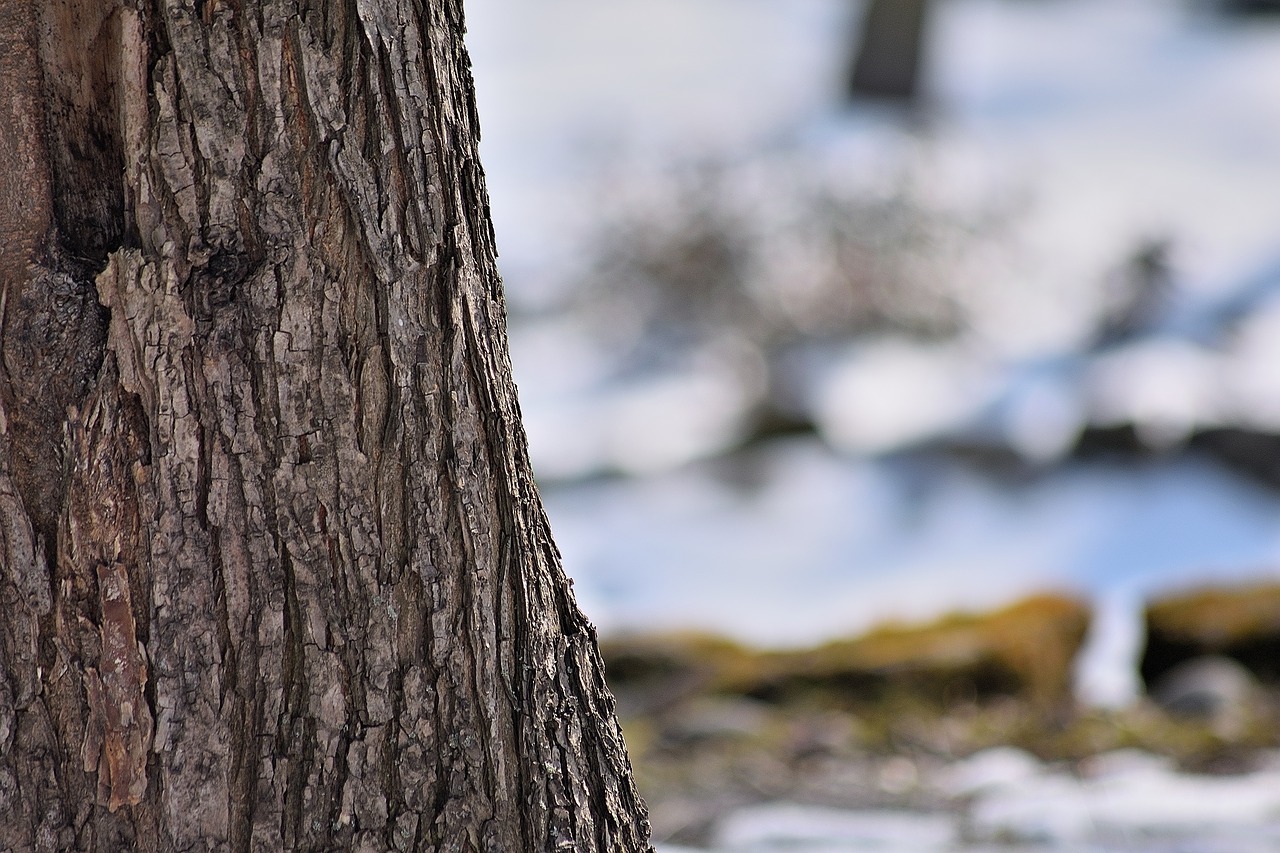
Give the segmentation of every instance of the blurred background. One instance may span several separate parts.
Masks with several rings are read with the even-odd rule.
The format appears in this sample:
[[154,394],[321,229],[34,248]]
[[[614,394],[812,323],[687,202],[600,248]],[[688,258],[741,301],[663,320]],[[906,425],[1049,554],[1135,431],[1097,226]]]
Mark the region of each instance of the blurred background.
[[1140,695],[1145,610],[1153,600],[1199,588],[1280,581],[1280,14],[1264,0],[467,0],[467,13],[489,185],[510,309],[512,356],[536,473],[580,603],[605,638],[694,630],[766,649],[798,649],[958,611],[997,611],[1046,590],[1080,603],[1088,613],[1069,688],[1085,707],[1129,708]]

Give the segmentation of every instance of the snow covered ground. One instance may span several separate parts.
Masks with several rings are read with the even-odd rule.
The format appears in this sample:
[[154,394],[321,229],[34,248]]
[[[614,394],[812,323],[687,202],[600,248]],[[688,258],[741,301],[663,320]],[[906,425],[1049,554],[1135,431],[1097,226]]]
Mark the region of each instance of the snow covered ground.
[[[608,198],[700,157],[731,161],[771,151],[800,150],[809,160],[838,160],[845,178],[874,183],[924,155],[930,192],[954,205],[981,204],[1004,191],[1026,192],[1034,202],[1022,224],[1033,277],[1027,290],[1057,289],[1069,296],[1144,237],[1167,235],[1179,245],[1179,264],[1193,288],[1229,287],[1276,257],[1280,195],[1271,190],[1280,182],[1280,29],[1268,22],[1224,24],[1189,4],[1155,0],[950,0],[936,4],[928,78],[936,115],[924,137],[909,135],[883,112],[840,108],[841,74],[861,4],[853,0],[545,0],[535,5],[509,0],[470,0],[467,9],[484,136],[482,148],[504,262],[518,299],[586,233]],[[1071,307],[1029,292],[1026,301],[1010,303],[1023,344],[1038,345],[1070,333]]]
[[[1150,0],[939,0],[930,42],[930,121],[909,128],[889,111],[840,105],[840,79],[862,3],[849,0],[467,0],[494,221],[513,306],[513,365],[554,531],[583,607],[604,631],[699,626],[762,644],[798,644],[857,631],[887,618],[927,617],[952,608],[986,608],[1046,587],[1086,593],[1099,613],[1079,672],[1085,699],[1115,705],[1133,698],[1139,608],[1152,591],[1280,573],[1280,495],[1177,452],[1119,466],[1061,459],[1083,427],[1132,423],[1143,438],[1176,446],[1189,432],[1222,424],[1275,431],[1280,423],[1280,22],[1214,19],[1205,3]],[[961,217],[1003,207],[1004,241],[965,260],[976,324],[969,337],[942,345],[868,339],[826,358],[807,389],[819,434],[721,460],[750,402],[732,353],[692,361],[682,371],[617,382],[598,334],[545,311],[580,272],[602,224],[628,205],[661,204],[680,171],[708,161],[769,197],[799,163],[804,180],[882,193],[906,174],[926,205]],[[746,809],[720,823],[716,853],[1002,851],[1049,853],[1252,853],[1280,849],[1280,762],[1237,779],[1182,776],[1148,755],[1106,755],[1076,775],[1009,751],[978,755],[936,782],[967,806],[950,815],[831,811],[778,803]],[[1103,351],[1084,345],[1111,273],[1142,244],[1167,240],[1176,289],[1167,313],[1139,336]],[[902,452],[917,442],[957,436],[997,440],[1041,468],[1011,478],[938,453]]]
[[860,631],[888,618],[924,619],[949,609],[985,609],[1045,588],[1087,593],[1099,601],[1098,617],[1082,665],[1080,686],[1088,699],[1118,705],[1133,695],[1138,612],[1146,594],[1171,587],[1269,572],[1280,563],[1280,496],[1198,462],[1158,464],[1142,471],[1088,466],[1017,484],[996,482],[942,459],[857,461],[837,456],[814,442],[800,441],[774,449],[736,473],[724,464],[709,464],[636,480],[618,480],[547,490],[548,511],[582,606],[603,631],[702,626],[761,645],[796,645]]
[[[717,824],[710,850],[720,853],[943,853],[1201,853],[1264,853],[1280,846],[1280,769],[1266,765],[1251,774],[1233,777],[1194,776],[1173,771],[1162,759],[1132,750],[1099,755],[1080,774],[1042,765],[1027,754],[1004,747],[980,753],[947,769],[934,783],[955,799],[955,809],[941,812],[853,811],[779,803],[748,807],[732,813]],[[658,853],[696,853],[695,849],[659,845]]]
[[[468,0],[468,13],[494,215],[513,305],[538,307],[559,292],[601,219],[624,199],[642,196],[688,163],[710,158],[753,175],[777,158],[813,164],[814,174],[868,188],[909,168],[938,209],[978,211],[995,199],[1022,198],[1005,249],[976,260],[980,325],[970,339],[945,346],[867,341],[826,362],[812,389],[818,427],[826,443],[801,439],[732,463],[712,459],[731,440],[748,401],[721,359],[629,384],[612,381],[595,337],[557,317],[513,323],[513,356],[536,467],[548,480],[622,470],[632,477],[545,488],[554,530],[583,606],[604,630],[698,625],[761,643],[799,643],[859,630],[879,620],[990,606],[1047,586],[1093,595],[1101,614],[1082,666],[1081,690],[1093,701],[1116,704],[1132,696],[1137,610],[1150,591],[1280,571],[1280,497],[1204,463],[1176,456],[1123,467],[1070,463],[1022,480],[1003,479],[937,455],[885,455],[921,439],[991,429],[1027,458],[1052,463],[1085,425],[1130,422],[1174,444],[1191,429],[1225,423],[1271,428],[1280,423],[1280,300],[1280,160],[1280,25],[1212,19],[1202,6],[1157,0],[950,0],[936,4],[929,75],[933,118],[921,133],[880,110],[842,108],[837,92],[859,3],[824,0]],[[1144,240],[1169,239],[1178,289],[1174,309],[1159,328],[1113,351],[1086,354],[1080,346],[1108,273]]]

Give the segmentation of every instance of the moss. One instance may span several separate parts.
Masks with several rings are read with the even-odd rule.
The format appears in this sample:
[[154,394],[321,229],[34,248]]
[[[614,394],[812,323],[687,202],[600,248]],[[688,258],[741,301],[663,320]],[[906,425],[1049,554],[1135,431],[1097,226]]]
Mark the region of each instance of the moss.
[[1280,584],[1255,584],[1247,586],[1204,588],[1156,600],[1148,606],[1145,615],[1148,640],[1141,666],[1142,676],[1149,686],[1175,666],[1191,658],[1209,654],[1220,654],[1237,660],[1264,682],[1280,685]]
[[602,644],[608,677],[625,713],[657,712],[699,695],[742,695],[780,706],[853,710],[873,716],[877,713],[937,715],[940,710],[988,703],[1005,697],[1023,700],[1043,714],[1071,706],[1071,671],[1090,619],[1087,605],[1063,596],[1041,594],[990,614],[953,614],[923,625],[886,624],[864,635],[797,651],[758,651],[720,637],[693,632],[611,638]]
[[808,651],[765,654],[758,682],[745,688],[753,695],[773,701],[811,700],[818,697],[856,706],[891,703],[910,697],[940,707],[987,702],[1000,697],[1021,697],[1043,710],[1070,703],[1072,666],[1091,618],[1086,604],[1060,595],[1041,595],[988,614],[953,614],[926,625],[887,624],[860,637],[832,642]]
[[1280,630],[1280,584],[1255,584],[1237,587],[1219,587],[1205,588],[1156,600],[1149,605],[1146,612],[1147,621],[1150,626],[1171,637],[1208,644],[1225,645],[1262,634],[1269,634]]
[[988,614],[952,614],[923,625],[883,624],[864,635],[797,651],[759,651],[720,637],[694,633],[617,637],[602,643],[608,677],[641,750],[653,754],[690,749],[689,730],[709,728],[688,723],[711,696],[732,702],[763,701],[780,722],[729,743],[698,743],[696,751],[763,752],[775,755],[813,751],[813,737],[798,737],[788,720],[840,718],[845,742],[830,737],[821,749],[841,751],[846,748],[877,754],[910,751],[951,757],[1002,743],[1032,744],[1065,725],[1072,715],[1071,671],[1090,619],[1085,604],[1065,596],[1040,595]]

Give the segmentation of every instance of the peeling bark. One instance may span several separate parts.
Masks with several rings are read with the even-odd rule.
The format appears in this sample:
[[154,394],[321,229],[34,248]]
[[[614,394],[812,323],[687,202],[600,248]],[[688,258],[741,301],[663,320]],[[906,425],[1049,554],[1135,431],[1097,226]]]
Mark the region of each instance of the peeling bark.
[[531,477],[507,355],[504,308],[477,144],[478,131],[458,0],[61,2],[0,0],[0,163],[0,238],[0,816],[0,850],[221,850],[646,851],[648,830],[599,663],[594,630],[574,604]]

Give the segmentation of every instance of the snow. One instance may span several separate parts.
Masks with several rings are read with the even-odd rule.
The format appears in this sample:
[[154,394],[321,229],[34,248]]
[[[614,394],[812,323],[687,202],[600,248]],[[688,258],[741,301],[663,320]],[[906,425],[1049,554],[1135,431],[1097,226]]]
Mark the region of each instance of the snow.
[[1135,423],[1140,437],[1151,446],[1169,447],[1186,438],[1195,428],[1219,425],[1222,419],[1220,360],[1204,348],[1186,341],[1155,337],[1101,355],[1090,364],[1085,382],[1091,393],[1090,405],[1093,422],[1105,426]]
[[666,376],[613,387],[586,398],[572,396],[550,403],[536,398],[524,408],[524,424],[532,444],[538,448],[535,466],[541,476],[567,480],[607,470],[636,475],[667,470],[710,455],[728,444],[736,434],[744,405],[735,383],[717,375],[714,367],[700,371]]
[[682,158],[754,144],[813,117],[829,103],[830,92],[812,81],[833,80],[851,6],[838,0],[695,0],[612,0],[540,0],[536,5],[510,0],[468,0],[468,46],[473,62],[483,132],[481,152],[493,197],[493,214],[506,274],[536,275],[539,265],[573,254],[577,237],[592,222],[608,184],[626,170],[645,183],[678,147]]
[[1280,118],[1276,48],[1280,34],[1274,27],[1233,27],[1198,18],[1186,9],[1156,0],[1051,0],[1031,6],[998,0],[964,0],[939,7],[945,19],[936,30],[936,78],[949,118],[991,156],[1033,173],[1043,199],[1028,226],[1060,262],[1084,273],[1078,263],[1102,256],[1118,257],[1136,237],[1170,234],[1187,249],[1180,263],[1192,281],[1240,275],[1274,251],[1277,196],[1267,190],[1280,175]]
[[[1242,776],[1220,777],[1182,773],[1172,768],[1167,760],[1135,750],[1121,750],[1096,757],[1075,772],[1057,765],[1045,765],[1019,750],[1004,748],[985,751],[943,769],[933,781],[954,801],[950,809],[927,813],[898,810],[844,810],[779,802],[744,807],[720,817],[712,834],[711,853],[858,853],[929,853],[943,850],[958,853],[991,853],[996,850],[1047,853],[1263,853],[1280,844],[1280,772],[1268,766]],[[660,853],[694,853],[693,848],[658,845]]]
[[950,432],[974,417],[992,393],[992,378],[972,356],[946,345],[912,345],[890,339],[868,343],[831,368],[829,378],[819,391],[816,411],[820,432],[834,447],[860,454],[875,454],[896,450]]
[[[534,301],[561,287],[603,214],[629,198],[660,204],[673,172],[700,160],[720,158],[745,188],[766,179],[748,203],[767,223],[770,203],[786,202],[776,184],[788,179],[887,191],[907,173],[933,205],[962,214],[979,214],[997,198],[1022,197],[1005,247],[957,260],[972,285],[976,332],[992,354],[944,362],[945,354],[884,341],[829,371],[815,406],[825,435],[843,449],[874,454],[955,428],[985,384],[1016,381],[1026,354],[1060,354],[1074,345],[1096,312],[1102,278],[1142,240],[1170,238],[1183,295],[1228,294],[1257,271],[1273,266],[1280,210],[1280,146],[1280,28],[1217,25],[1161,0],[958,0],[937,6],[929,77],[938,115],[926,134],[911,136],[882,111],[841,112],[833,107],[857,5],[838,0],[616,0],[548,0],[534,8],[507,0],[475,0],[468,10],[493,208],[513,302]],[[1009,442],[1031,460],[1052,460],[1068,446],[1087,415],[1099,423],[1133,417],[1151,440],[1171,442],[1191,427],[1230,419],[1265,426],[1280,420],[1280,375],[1269,329],[1251,333],[1252,318],[1225,359],[1178,338],[1147,342],[1097,361],[1073,387],[1039,385],[1011,403],[1003,429]],[[534,463],[549,479],[673,467],[715,453],[731,440],[748,401],[741,392],[710,392],[712,414],[671,419],[661,401],[688,401],[707,378],[605,390],[599,382],[570,393],[543,393],[544,380],[565,371],[566,357],[523,353],[517,345],[514,361],[530,420]],[[806,247],[781,240],[776,263],[795,268]],[[570,374],[606,356],[577,349]],[[664,414],[647,430],[630,423]]]
[[547,491],[550,516],[582,605],[603,631],[654,630],[698,626],[762,645],[798,645],[855,633],[887,619],[923,619],[954,609],[982,610],[1049,587],[1094,596],[1099,612],[1080,665],[1079,690],[1101,704],[1121,704],[1133,696],[1137,617],[1145,595],[1209,577],[1248,577],[1280,564],[1280,496],[1192,460],[1161,462],[1134,471],[1092,464],[1014,484],[1000,482],[947,460],[853,460],[836,455],[815,442],[802,440],[778,446],[738,465],[711,463],[635,480],[599,482]]
[[1037,759],[1025,751],[1010,747],[996,747],[975,754],[952,765],[943,772],[937,782],[940,788],[954,798],[1013,788],[1031,779],[1040,773],[1041,767]]
[[716,846],[742,852],[784,849],[813,851],[864,850],[880,853],[928,853],[950,849],[957,835],[948,816],[885,811],[848,811],[784,803],[756,806],[731,814],[719,825]]
[[1242,832],[1246,830],[1280,839],[1280,775],[1273,770],[1232,777],[1194,776],[1173,771],[1165,760],[1131,750],[1095,758],[1093,774],[1082,778],[1056,771],[996,789],[981,799],[971,812],[971,831],[979,837],[1039,841],[1077,841]]
[[1273,254],[1280,208],[1280,125],[1280,29],[1216,25],[1164,0],[1046,0],[1032,5],[1006,0],[958,0],[937,6],[928,78],[940,115],[923,138],[908,138],[883,112],[842,113],[834,108],[858,4],[839,0],[547,0],[534,7],[509,0],[475,0],[468,7],[470,39],[484,129],[482,153],[492,188],[494,216],[514,296],[552,261],[571,261],[577,241],[612,196],[659,181],[672,167],[716,156],[731,163],[753,152],[798,152],[833,181],[865,184],[914,168],[940,201],[971,209],[1012,191],[1031,199],[1018,231],[1031,262],[999,273],[1024,279],[1000,282],[997,289],[1019,319],[1011,324],[996,317],[989,330],[1017,346],[1037,348],[1077,333],[1089,307],[1079,290],[1142,239],[1168,235],[1179,245],[1179,266],[1199,288],[1237,280]]
[[[735,177],[759,227],[786,222],[786,180],[885,195],[908,180],[929,208],[961,216],[1003,209],[1009,226],[1002,245],[982,244],[955,262],[975,324],[968,339],[946,344],[867,339],[812,367],[805,389],[823,439],[787,442],[736,460],[718,460],[754,400],[749,359],[691,359],[680,372],[618,380],[599,338],[562,317],[513,318],[513,358],[536,470],[543,479],[553,527],[584,608],[603,630],[697,626],[764,644],[805,644],[883,621],[993,606],[1049,586],[1091,595],[1098,612],[1079,671],[1079,688],[1090,701],[1116,705],[1133,697],[1138,614],[1147,595],[1176,586],[1277,574],[1280,563],[1280,496],[1178,453],[1122,467],[1062,461],[1083,428],[1132,423],[1150,446],[1175,449],[1188,432],[1216,424],[1279,429],[1280,425],[1280,26],[1216,22],[1189,5],[1157,0],[955,0],[937,4],[929,72],[934,114],[925,130],[907,130],[890,111],[840,109],[837,94],[857,5],[843,0],[468,0],[468,15],[494,216],[513,305],[547,309],[582,261],[590,235],[620,205],[669,203],[674,176],[691,164],[713,160]],[[1110,275],[1143,242],[1170,240],[1174,285],[1168,312],[1145,333],[1098,352],[1085,343]],[[1042,468],[1010,479],[914,449],[941,438],[1003,445]],[[801,263],[805,242],[781,239],[768,276]],[[632,334],[624,316],[604,336]],[[564,483],[621,471],[627,478]]]
[[1267,429],[1280,429],[1280,299],[1274,298],[1244,319],[1227,349],[1222,370],[1224,385],[1225,406],[1230,416],[1256,428]]
[[1074,444],[1085,427],[1084,408],[1081,391],[1063,377],[1042,375],[1028,378],[1020,387],[1014,386],[1005,406],[1002,419],[1003,435],[1011,447],[1027,460],[1042,463],[1061,458]]

